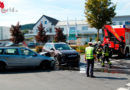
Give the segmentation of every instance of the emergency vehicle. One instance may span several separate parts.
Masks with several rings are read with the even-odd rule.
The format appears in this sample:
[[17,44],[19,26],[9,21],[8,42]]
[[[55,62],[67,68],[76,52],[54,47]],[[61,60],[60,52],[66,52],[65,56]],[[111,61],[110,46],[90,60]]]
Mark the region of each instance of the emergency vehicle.
[[124,56],[128,57],[130,54],[130,26],[128,25],[114,25],[116,26],[105,25],[103,31],[104,36],[104,40],[102,44],[104,46],[106,44],[108,44],[110,49],[111,50],[110,55],[117,54],[120,56]]

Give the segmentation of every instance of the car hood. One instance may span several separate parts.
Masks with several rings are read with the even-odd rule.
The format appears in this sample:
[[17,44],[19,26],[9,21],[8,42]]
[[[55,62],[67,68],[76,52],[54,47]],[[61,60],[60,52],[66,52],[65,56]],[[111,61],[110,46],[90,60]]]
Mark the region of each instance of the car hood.
[[77,54],[79,53],[74,50],[60,50],[59,52],[63,54]]

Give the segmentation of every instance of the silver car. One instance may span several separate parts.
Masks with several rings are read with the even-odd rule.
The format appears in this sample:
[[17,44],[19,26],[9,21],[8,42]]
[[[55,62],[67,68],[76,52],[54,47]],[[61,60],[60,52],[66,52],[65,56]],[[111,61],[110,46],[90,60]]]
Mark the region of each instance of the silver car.
[[54,68],[55,64],[55,60],[53,58],[45,56],[43,56],[27,48],[21,47],[0,47],[0,70],[2,71],[6,69],[6,68],[13,67],[26,67],[31,66],[35,67],[33,66],[38,66],[43,69],[52,68]]

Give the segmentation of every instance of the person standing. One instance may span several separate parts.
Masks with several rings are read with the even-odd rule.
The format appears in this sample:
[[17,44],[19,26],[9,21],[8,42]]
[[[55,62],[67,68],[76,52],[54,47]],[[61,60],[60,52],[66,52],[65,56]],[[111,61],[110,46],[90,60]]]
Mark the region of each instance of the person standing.
[[96,49],[96,54],[98,63],[99,62],[101,62],[102,52],[102,47],[100,43]]
[[[94,47],[92,47],[92,43],[90,42],[88,43],[89,47],[86,47],[85,50],[85,58],[87,65],[86,74],[88,78],[89,76],[93,78],[95,77],[93,73],[94,67],[95,51]],[[89,73],[90,71],[90,75]]]
[[109,59],[109,49],[108,44],[105,44],[103,48],[103,52],[102,55],[103,53],[102,58],[102,67],[106,66],[104,65],[105,63],[106,60],[107,62],[107,64],[108,62],[110,69],[112,64]]

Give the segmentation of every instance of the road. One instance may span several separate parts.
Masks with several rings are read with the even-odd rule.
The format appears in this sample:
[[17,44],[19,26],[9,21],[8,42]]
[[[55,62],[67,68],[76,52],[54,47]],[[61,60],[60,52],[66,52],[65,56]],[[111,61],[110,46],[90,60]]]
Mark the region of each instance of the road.
[[[104,69],[100,67],[100,64],[96,62],[95,65],[95,70],[94,75],[95,73],[96,78],[90,78],[86,77],[85,73],[80,71],[70,70],[61,70],[47,71],[43,71],[35,69],[26,69],[10,70],[6,72],[0,74],[0,90],[10,90],[8,89],[15,90],[130,90],[128,88],[130,81],[130,72],[129,74],[130,66],[130,58],[126,59],[117,59],[113,58],[112,60],[113,64],[113,68],[111,69],[104,68]],[[85,63],[83,59],[84,56],[81,56],[81,67],[82,69],[84,65],[85,67]],[[126,85],[127,83],[128,85]],[[127,89],[124,89],[125,88]]]

